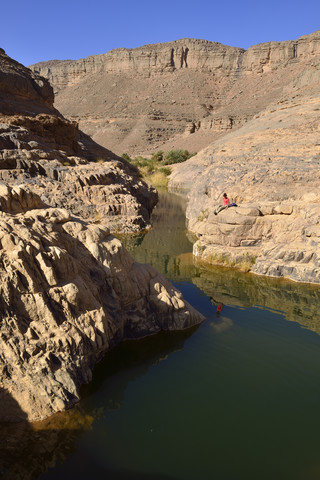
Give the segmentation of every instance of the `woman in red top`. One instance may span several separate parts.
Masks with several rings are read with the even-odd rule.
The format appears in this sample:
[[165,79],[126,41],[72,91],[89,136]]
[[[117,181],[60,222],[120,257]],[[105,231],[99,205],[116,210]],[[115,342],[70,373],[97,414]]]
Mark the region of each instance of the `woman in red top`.
[[223,205],[218,206],[214,213],[216,215],[221,211],[224,209],[229,207],[229,201],[228,197],[226,193],[224,193],[223,196]]

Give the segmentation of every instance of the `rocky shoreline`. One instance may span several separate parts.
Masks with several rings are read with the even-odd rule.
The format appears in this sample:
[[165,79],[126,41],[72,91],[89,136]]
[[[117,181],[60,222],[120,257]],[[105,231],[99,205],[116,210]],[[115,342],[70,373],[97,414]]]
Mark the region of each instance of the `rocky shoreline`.
[[[137,264],[106,226],[89,224],[79,218],[71,217],[66,209],[46,207],[38,196],[29,194],[21,188],[2,186],[0,192],[1,213],[0,220],[1,264],[0,386],[14,398],[29,421],[39,420],[71,406],[79,400],[79,386],[91,380],[93,367],[106,351],[123,339],[138,338],[164,330],[175,330],[184,329],[201,322],[204,318],[188,304],[171,284],[151,266]],[[18,420],[2,407],[0,415],[0,421]],[[11,204],[15,206],[15,213],[9,210]]]
[[157,191],[140,180],[138,170],[127,162],[109,150],[97,144],[89,137],[78,129],[78,125],[65,119],[53,106],[54,97],[52,88],[49,83],[6,55],[2,49],[0,56],[0,180],[11,185],[21,185],[41,195],[46,204],[56,207],[65,207],[72,213],[94,222],[102,220],[114,231],[136,232],[150,227],[150,214],[157,201]]
[[[189,165],[175,169],[170,181],[171,189],[189,188],[187,214],[189,229],[199,238],[194,245],[194,255],[207,263],[230,266],[261,275],[286,278],[301,282],[320,283],[320,258],[319,254],[320,240],[320,200],[318,182],[320,171],[320,161],[317,157],[311,158],[285,158],[274,160],[265,156],[258,162],[251,158],[242,159],[239,136],[237,146],[240,155],[224,156],[209,149],[188,161]],[[220,202],[224,191],[228,193],[229,198],[238,205],[221,211],[217,216],[213,213]],[[190,181],[193,177],[197,179],[190,189]],[[228,144],[224,145],[227,153]]]
[[[172,189],[185,189],[189,191],[187,214],[189,229],[199,237],[194,247],[194,254],[208,263],[223,264],[243,269],[257,274],[275,277],[283,277],[300,282],[320,283],[320,199],[319,188],[320,166],[320,82],[320,53],[315,49],[301,72],[289,81],[280,99],[275,99],[262,111],[240,128],[215,141],[184,164],[175,166],[168,185]],[[213,212],[221,202],[224,191],[237,206],[222,211],[216,216]]]

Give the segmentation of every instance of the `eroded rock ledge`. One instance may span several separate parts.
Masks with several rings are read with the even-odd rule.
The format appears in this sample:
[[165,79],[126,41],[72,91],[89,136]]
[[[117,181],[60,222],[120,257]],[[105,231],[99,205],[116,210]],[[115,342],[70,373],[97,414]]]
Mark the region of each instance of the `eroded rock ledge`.
[[77,123],[66,120],[53,106],[53,91],[47,80],[33,73],[0,50],[0,180],[13,185],[26,184],[29,190],[39,194],[48,205],[67,208],[71,213],[96,222],[102,221],[113,230],[135,232],[150,226],[149,219],[152,210],[157,201],[157,191],[140,180],[137,169],[107,149],[100,146],[78,129]]
[[[320,196],[319,192],[320,160],[319,140],[320,118],[319,63],[302,74],[293,94],[288,94],[238,130],[213,143],[185,164],[176,166],[169,182],[172,189],[189,189],[189,201],[187,211],[190,229],[199,236],[194,248],[194,254],[207,262],[241,268],[262,275],[283,277],[302,282],[320,283]],[[227,192],[230,199],[238,205],[214,215],[214,210],[221,201],[223,192]]]
[[[36,194],[27,193],[22,187],[11,188],[3,184],[0,189],[0,279],[0,387],[9,393],[18,403],[30,421],[40,419],[70,406],[79,400],[79,388],[81,384],[90,381],[93,367],[106,351],[122,339],[137,338],[164,330],[174,330],[185,329],[202,321],[203,317],[187,303],[175,288],[151,266],[137,264],[116,238],[111,235],[108,227],[91,224],[70,215],[66,209],[47,207]],[[0,421],[13,420],[7,412],[0,411]]]

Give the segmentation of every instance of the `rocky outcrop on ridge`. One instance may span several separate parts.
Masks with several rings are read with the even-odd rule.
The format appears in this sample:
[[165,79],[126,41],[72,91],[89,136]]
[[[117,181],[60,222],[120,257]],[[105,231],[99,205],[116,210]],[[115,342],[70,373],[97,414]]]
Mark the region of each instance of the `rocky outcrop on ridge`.
[[[122,339],[142,337],[163,330],[175,330],[184,329],[202,321],[203,317],[190,306],[173,286],[151,266],[137,264],[106,226],[90,224],[77,217],[72,217],[66,209],[49,207],[35,194],[18,187],[13,188],[3,185],[0,189],[0,258],[1,270],[0,293],[0,389],[10,394],[30,421],[40,419],[66,408],[78,401],[80,385],[90,381],[94,364],[101,358],[105,352]],[[13,420],[3,408],[0,412],[0,421]]]
[[[187,212],[189,227],[199,238],[194,247],[194,254],[210,263],[218,263],[241,267],[258,274],[290,278],[295,281],[320,283],[320,209],[319,179],[320,171],[320,63],[318,55],[313,63],[293,82],[287,94],[238,130],[213,143],[182,166],[176,166],[170,182],[171,188],[184,188],[189,191],[189,201]],[[223,192],[227,192],[232,201],[238,205],[214,215],[215,208],[220,203]]]
[[25,184],[28,189],[39,193],[47,204],[56,207],[65,207],[72,213],[97,222],[103,218],[113,231],[138,231],[149,226],[149,216],[157,200],[156,191],[141,181],[135,168],[110,151],[96,143],[78,129],[77,123],[65,119],[53,106],[53,91],[47,80],[34,73],[13,60],[0,49],[0,180],[15,185]]
[[204,40],[184,39],[162,44],[148,45],[134,49],[116,49],[102,55],[97,55],[75,61],[70,60],[42,62],[32,66],[32,70],[49,79],[56,93],[56,105],[67,118],[80,122],[80,127],[96,141],[111,148],[119,154],[126,152],[130,154],[147,154],[159,149],[186,148],[193,152],[198,151],[215,140],[242,126],[271,103],[281,99],[289,84],[309,67],[320,53],[320,30],[292,41],[270,42],[253,46],[246,50]]

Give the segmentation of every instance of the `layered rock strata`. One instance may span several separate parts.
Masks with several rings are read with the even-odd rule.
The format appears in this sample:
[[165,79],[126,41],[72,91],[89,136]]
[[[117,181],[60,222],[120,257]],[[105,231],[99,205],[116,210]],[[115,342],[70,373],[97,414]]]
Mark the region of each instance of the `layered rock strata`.
[[[286,277],[296,281],[320,283],[320,209],[319,181],[320,169],[320,62],[314,62],[291,84],[295,94],[288,93],[240,129],[215,142],[190,160],[185,165],[176,167],[170,182],[171,188],[190,190],[187,212],[189,227],[199,238],[194,247],[194,254],[211,263],[218,263],[241,267],[258,274]],[[223,192],[227,192],[230,199],[238,205],[222,211],[216,216],[214,212],[221,199]]]
[[25,184],[29,189],[41,194],[44,201],[51,206],[65,207],[73,213],[97,222],[104,218],[112,230],[123,231],[138,231],[149,226],[149,216],[157,200],[157,192],[140,180],[137,170],[112,152],[97,144],[78,129],[77,123],[66,120],[53,106],[53,92],[47,80],[35,74],[10,58],[1,49],[0,54],[0,180],[15,185]]
[[246,50],[204,40],[184,39],[162,44],[148,45],[134,49],[116,49],[102,55],[97,55],[75,61],[70,60],[42,62],[32,66],[32,70],[49,79],[56,93],[56,106],[69,118],[80,122],[81,128],[95,140],[121,154],[125,152],[132,154],[150,153],[157,149],[187,148],[191,151],[198,151],[216,139],[240,127],[276,99],[280,99],[288,85],[316,59],[320,52],[320,31],[295,40],[282,42],[270,42],[253,46]]
[[[1,276],[0,289],[0,388],[9,393],[30,421],[40,419],[69,407],[79,400],[79,386],[91,380],[93,366],[105,352],[122,339],[137,338],[164,330],[174,330],[185,329],[202,321],[203,317],[190,306],[173,286],[151,266],[137,264],[123,247],[120,241],[111,235],[108,227],[86,223],[80,218],[72,217],[66,209],[47,207],[36,194],[31,194],[19,187],[1,186],[0,191],[0,272]],[[0,410],[1,421],[9,421],[6,410]]]

